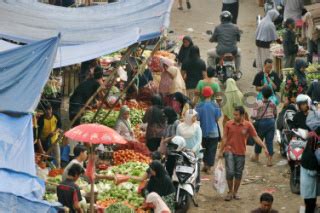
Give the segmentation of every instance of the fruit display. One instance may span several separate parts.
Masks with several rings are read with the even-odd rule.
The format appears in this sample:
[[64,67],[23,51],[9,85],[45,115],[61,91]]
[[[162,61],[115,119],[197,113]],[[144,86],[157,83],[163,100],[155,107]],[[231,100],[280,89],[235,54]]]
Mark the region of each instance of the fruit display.
[[149,61],[148,65],[150,69],[154,72],[162,72],[161,64],[160,60],[162,56],[163,57],[170,59],[174,61],[176,57],[175,56],[175,55],[169,52],[165,51],[156,51],[154,55]]
[[150,157],[148,157],[140,153],[136,152],[132,150],[124,149],[126,150],[122,150],[116,151],[113,153],[113,161],[115,165],[118,165],[129,162],[139,162],[149,164],[151,160]]
[[150,152],[146,145],[144,144],[146,143],[140,143],[130,142],[130,143],[118,145],[116,149],[119,150],[132,150],[138,153],[140,153],[146,156],[150,156]]
[[53,169],[49,171],[48,176],[51,177],[55,177],[59,175],[62,175],[64,170],[62,169]]
[[320,71],[320,64],[309,64],[309,65],[306,69],[307,72],[310,73]]

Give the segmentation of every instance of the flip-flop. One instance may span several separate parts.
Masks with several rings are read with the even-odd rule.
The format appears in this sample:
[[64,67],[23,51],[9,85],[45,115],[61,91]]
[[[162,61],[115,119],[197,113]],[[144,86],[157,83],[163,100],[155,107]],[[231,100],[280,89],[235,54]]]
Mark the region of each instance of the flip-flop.
[[233,199],[238,200],[242,199],[239,197],[241,196],[236,195],[233,195]]
[[190,9],[191,9],[191,4],[188,0],[186,3],[187,4],[187,8]]
[[224,200],[227,201],[231,201],[233,197],[232,194],[228,194],[225,198]]

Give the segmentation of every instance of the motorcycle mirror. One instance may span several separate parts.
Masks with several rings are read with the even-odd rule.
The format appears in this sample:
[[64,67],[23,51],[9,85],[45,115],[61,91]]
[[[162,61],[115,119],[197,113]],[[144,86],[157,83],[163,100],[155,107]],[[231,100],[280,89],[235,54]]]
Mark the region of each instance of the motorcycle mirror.
[[208,35],[212,35],[214,33],[210,30],[207,30],[206,33]]

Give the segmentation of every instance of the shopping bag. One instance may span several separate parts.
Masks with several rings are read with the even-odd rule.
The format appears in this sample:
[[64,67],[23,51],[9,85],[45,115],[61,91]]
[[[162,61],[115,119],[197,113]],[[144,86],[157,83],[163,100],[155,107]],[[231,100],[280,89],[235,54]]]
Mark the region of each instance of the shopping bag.
[[216,167],[214,171],[214,177],[213,186],[216,191],[220,194],[223,194],[225,191],[227,185],[226,180],[225,168],[222,160],[220,159],[218,162]]

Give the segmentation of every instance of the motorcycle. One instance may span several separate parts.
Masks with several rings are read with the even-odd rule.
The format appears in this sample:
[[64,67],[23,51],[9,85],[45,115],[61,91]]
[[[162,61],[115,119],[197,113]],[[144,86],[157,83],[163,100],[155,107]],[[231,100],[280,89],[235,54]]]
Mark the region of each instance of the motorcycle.
[[242,77],[242,71],[236,72],[235,63],[235,58],[233,54],[231,53],[225,53],[219,60],[218,58],[216,64],[218,64],[216,68],[216,77],[223,83],[225,83],[228,78],[232,78],[237,81],[238,80]]
[[175,145],[168,143],[168,149],[170,150],[168,155],[174,156],[175,160],[175,166],[172,178],[172,180],[176,188],[176,206],[177,212],[183,213],[187,212],[190,206],[191,202],[198,208],[198,204],[196,200],[197,194],[200,188],[200,160],[196,157],[195,153],[190,150],[185,149],[177,151],[176,148],[171,148]]
[[[286,157],[287,157],[288,145],[289,145],[291,132],[289,122],[292,122],[295,114],[296,114],[296,111],[292,110],[286,110],[284,114],[283,115],[283,122],[281,130],[277,129],[276,132],[277,140],[280,148],[280,152],[281,156]],[[278,118],[279,120],[279,117]]]
[[295,130],[291,130],[292,136],[288,146],[287,155],[288,163],[290,167],[291,172],[290,177],[290,188],[292,193],[299,194],[300,192],[300,163],[302,155],[307,143],[308,131],[303,129],[299,129]]

